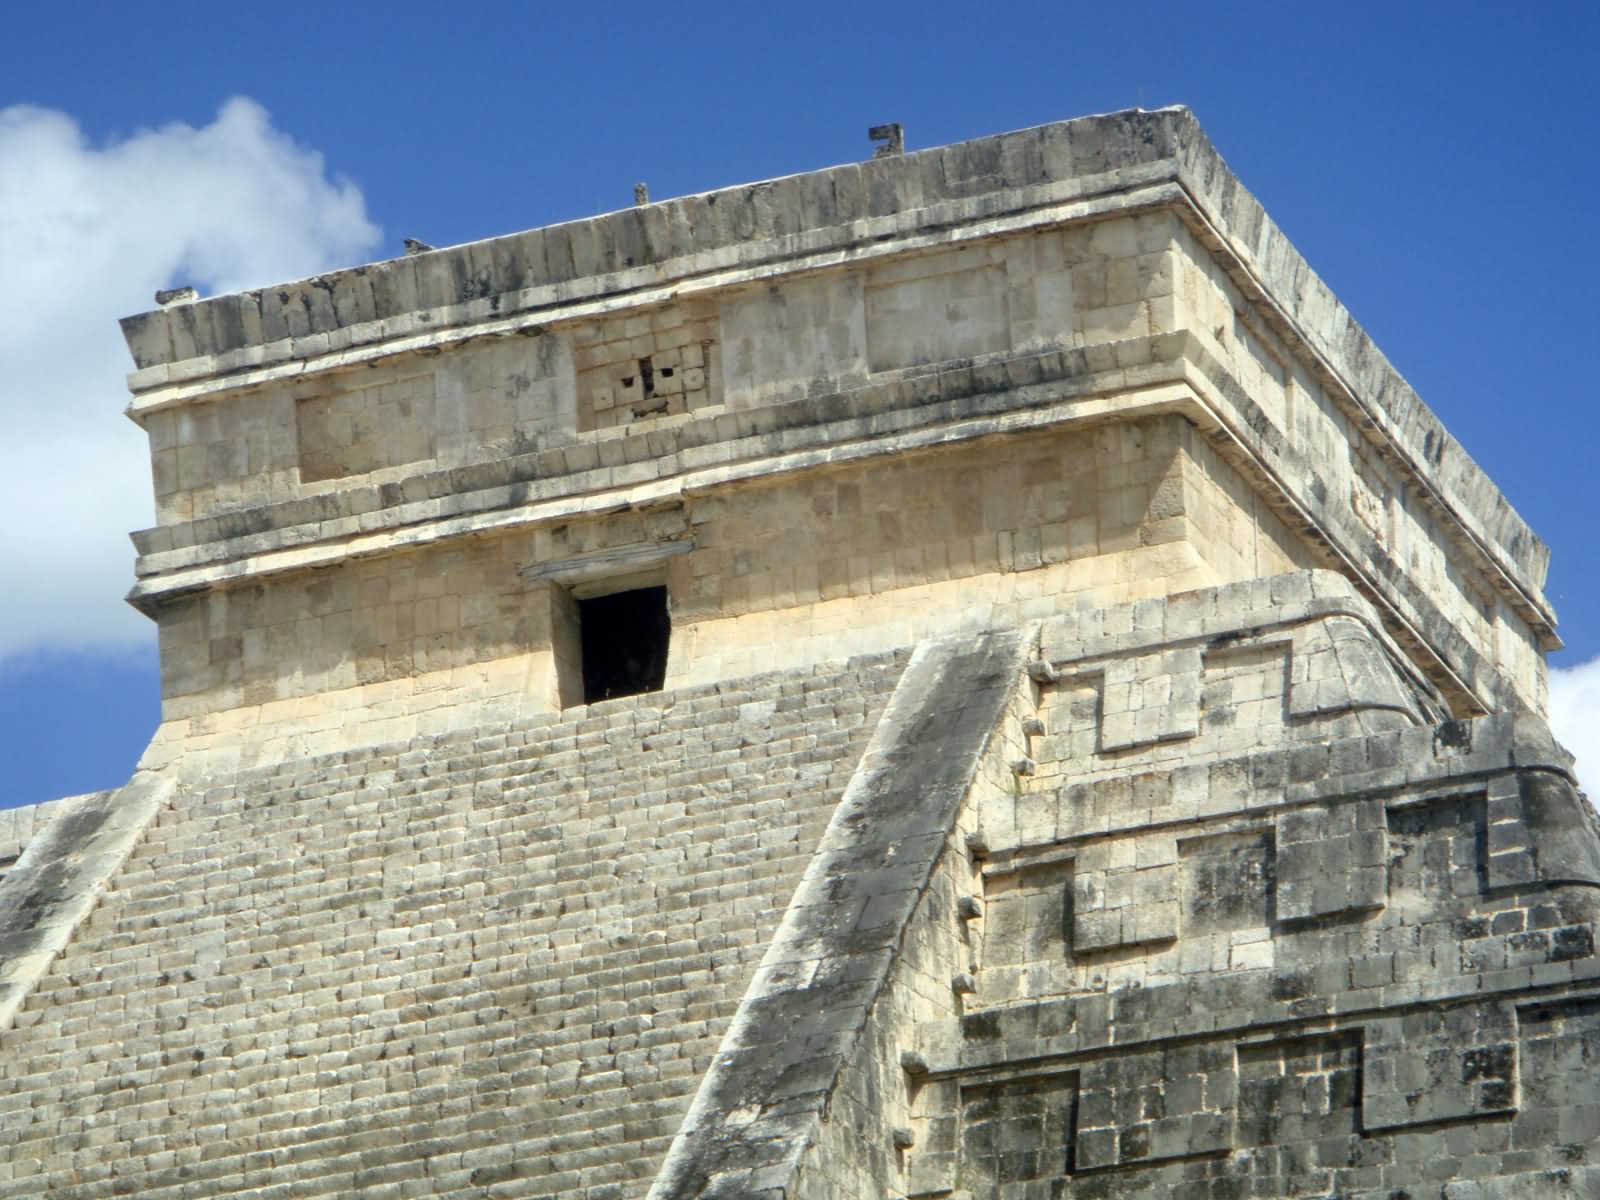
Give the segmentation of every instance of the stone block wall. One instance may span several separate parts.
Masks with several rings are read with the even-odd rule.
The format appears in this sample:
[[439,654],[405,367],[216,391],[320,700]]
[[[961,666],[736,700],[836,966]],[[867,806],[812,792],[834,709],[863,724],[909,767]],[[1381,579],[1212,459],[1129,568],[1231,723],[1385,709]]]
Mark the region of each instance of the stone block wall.
[[435,381],[431,372],[384,383],[367,384],[347,391],[300,398],[295,404],[296,438],[301,483],[316,483],[341,477],[366,475],[388,468],[435,460],[437,423]]
[[870,266],[810,274],[772,286],[725,290],[604,316],[397,358],[317,379],[264,385],[143,418],[151,439],[159,519],[185,521],[325,492],[330,479],[349,487],[404,477],[401,467],[459,467],[580,441],[604,443],[607,429],[682,415],[772,405],[810,394],[836,394],[887,374],[995,353],[1081,346],[1150,335],[1164,328],[1151,305],[1169,316],[1175,217],[1156,213],[1106,219],[1089,226],[1007,238]]
[[[922,1082],[913,1121],[958,1149],[929,1151],[920,1174],[913,1145],[899,1185],[912,1197],[1182,1197],[1233,1194],[1280,1198],[1502,1196],[1519,1180],[1535,1195],[1582,1196],[1597,1127],[1582,1091],[1580,1058],[1557,1061],[1551,1036],[1571,1049],[1596,1035],[1594,927],[1600,913],[1600,823],[1571,785],[1564,757],[1537,723],[1510,715],[1436,725],[1429,696],[1406,679],[1361,602],[1334,576],[1313,573],[1152,601],[1048,625],[1015,709],[1014,787],[972,795],[983,899],[964,926],[976,966],[960,1020],[924,1026],[916,1043]],[[1126,687],[1132,712],[1159,711],[1144,748],[1107,740],[1101,696]],[[1254,740],[1209,724],[1193,696],[1239,707]],[[1201,672],[1216,654],[1236,660],[1225,682],[1173,688],[1173,671]],[[1082,665],[1105,678],[1104,690],[1078,687]],[[1132,664],[1119,684],[1100,662]],[[1080,731],[1054,740],[1049,732],[1065,721]],[[1168,740],[1185,744],[1177,757],[1157,753]],[[1200,713],[1176,730],[1173,713]]]
[[[684,624],[725,621],[674,668],[684,682],[755,670],[751,646],[828,642],[842,626],[871,627],[853,652],[939,634],[940,627],[905,628],[901,608],[953,610],[946,581],[1039,568],[1088,553],[1132,556],[1088,581],[1058,570],[1042,589],[1115,604],[1164,575],[1179,588],[1340,562],[1398,605],[1383,619],[1421,644],[1409,648],[1448,689],[1457,712],[1479,712],[1509,695],[1536,708],[1542,703],[1538,637],[1494,585],[1472,587],[1477,543],[1431,504],[1273,319],[1172,205],[1156,201],[1012,227],[997,225],[754,274],[723,270],[683,290],[564,307],[472,337],[441,336],[293,374],[227,377],[136,411],[151,433],[161,525],[142,534],[137,599],[172,629],[194,624],[183,597],[252,580],[295,608],[308,570],[519,527],[545,532],[591,513],[693,500],[701,509],[749,509],[771,524],[771,499],[784,496],[779,540],[747,520],[717,550],[743,553],[712,571],[705,553],[673,594]],[[276,656],[226,655],[228,632],[206,636],[209,680],[190,627],[170,640],[169,711],[176,718],[233,704],[263,663],[282,664],[279,698],[350,685],[351,663],[329,670]],[[816,468],[860,469],[873,481],[935,446],[962,454],[984,502],[959,509],[956,530],[916,497],[889,510],[856,521],[844,494],[833,510]],[[1162,420],[1183,421],[1194,470],[1149,496],[1127,446],[1097,449],[1093,547],[1083,495],[1089,475],[1067,454],[1052,468],[1042,430],[1090,429],[1110,419],[1172,439]],[[982,439],[1031,427],[1040,441],[1014,465],[1030,476],[1015,490],[978,481],[1010,452]],[[1141,551],[1181,540],[1201,545],[1205,571],[1190,561],[1135,562]],[[1427,543],[1433,589],[1394,569],[1412,543]],[[810,524],[850,547],[834,559],[791,544]],[[434,646],[421,655],[441,670],[484,660]],[[930,589],[859,610],[864,578],[876,598],[909,586]],[[560,696],[559,670],[536,666],[541,694]],[[992,590],[1011,611],[1035,597],[1004,584]],[[512,656],[534,653],[515,630],[496,649]],[[780,542],[790,551],[769,571],[758,564]],[[1041,511],[998,512],[1017,498]],[[373,683],[370,652],[355,674]],[[731,619],[783,612],[775,622]]]
[[[1389,498],[1405,490],[1292,358],[1174,214],[1163,209],[1084,222],[753,286],[701,292],[667,304],[540,328],[311,379],[268,385],[148,414],[163,519],[173,523],[141,538],[151,569],[167,562],[246,596],[278,591],[311,661],[242,647],[240,622],[224,614],[250,602],[216,595],[199,637],[195,600],[156,603],[165,636],[170,717],[528,654],[548,654],[548,638],[530,637],[522,613],[465,652],[448,614],[417,613],[410,634],[373,614],[355,654],[322,667],[314,657],[330,640],[305,629],[325,616],[300,562],[352,573],[338,590],[364,589],[371,575],[451,562],[462,552],[400,554],[436,540],[402,533],[392,519],[408,510],[440,520],[493,462],[524,462],[547,483],[478,488],[492,507],[621,483],[634,490],[603,508],[679,501],[664,482],[744,430],[739,413],[811,405],[794,416],[828,439],[817,418],[853,411],[840,398],[944,389],[945,363],[990,360],[1008,402],[1024,401],[1043,363],[1019,371],[1007,357],[1081,346],[1084,367],[1119,371],[1147,356],[1164,331],[1184,330],[1278,431],[1268,442],[1324,449],[1312,491],[1348,490],[1350,522],[1386,555],[1396,526]],[[1094,592],[1100,604],[1162,589],[1254,577],[1335,560],[1283,519],[1290,515],[1195,418],[1140,416],[1127,367],[1088,390],[1134,408],[1119,427],[1042,436],[1020,457],[1005,443],[963,445],[944,468],[913,452],[867,468],[817,475],[817,457],[693,489],[693,521],[702,534],[692,562],[674,567],[674,617],[698,635],[675,655],[674,678],[689,682],[761,668],[749,653],[779,637],[787,644],[831,643],[820,657],[905,644],[942,628],[904,623],[903,609],[956,613],[945,581],[1021,572],[1094,556],[1133,556],[1110,569],[1053,573],[1033,594]],[[1476,648],[1473,679],[1504,667],[1537,700],[1536,643],[1506,635],[1488,592],[1473,590],[1474,604],[1439,610],[1428,629]],[[233,580],[265,561],[260,551],[294,556],[286,575],[239,588]],[[538,544],[585,518],[576,497],[561,517],[526,520]],[[333,547],[362,541],[395,567],[343,566]],[[1206,570],[1189,560],[1135,561],[1149,547],[1192,541]],[[1431,515],[1417,533],[1449,574],[1442,529]],[[768,457],[788,444],[780,428],[740,452]],[[1032,589],[989,589],[1011,612],[1026,607]],[[498,536],[507,523],[463,514],[454,524]],[[1192,467],[1149,476],[1178,443]],[[1327,473],[1347,458],[1358,466],[1348,487]],[[844,627],[862,631],[854,647],[834,643]],[[869,606],[860,605],[906,588],[929,588]],[[330,550],[316,558],[294,547],[321,542]],[[561,675],[547,662],[534,672],[547,682]],[[282,631],[251,627],[258,644]]]
[[572,349],[566,341],[547,337],[514,337],[475,344],[469,351],[446,356],[416,356],[377,363],[358,371],[252,389],[205,402],[150,414],[142,421],[150,437],[157,519],[163,524],[179,524],[307,497],[400,481],[427,468],[456,468],[500,460],[569,439],[576,412]]
[[578,399],[576,427],[579,432],[650,421],[664,417],[722,407],[723,399],[718,305],[709,299],[667,305],[630,315],[573,327],[568,331]]
[[[1516,690],[1542,708],[1544,691],[1543,658],[1537,639],[1528,637],[1527,624],[1486,582],[1481,572],[1463,569],[1451,544],[1452,536],[1430,496],[1406,485],[1395,460],[1334,400],[1332,383],[1301,362],[1262,320],[1226,270],[1186,227],[1174,230],[1176,324],[1190,331],[1279,434],[1273,453],[1279,469],[1305,479],[1307,493],[1323,497],[1319,518],[1341,529],[1348,551],[1375,564],[1383,574],[1406,577],[1410,608],[1463,629],[1494,666],[1506,672]],[[1224,503],[1249,505],[1253,501],[1234,492]]]
[[[1539,595],[1545,552],[1230,174],[1185,111],[1113,114],[681,200],[132,318],[124,324],[136,361],[134,415],[151,430],[162,524],[144,534],[137,600],[148,607],[200,588],[328,563],[355,534],[375,545],[475,531],[555,495],[630,504],[659,480],[697,491],[717,483],[690,475],[708,465],[776,458],[818,443],[798,431],[821,413],[873,415],[850,433],[851,449],[916,426],[955,441],[975,435],[929,407],[907,420],[929,391],[971,395],[960,375],[1027,408],[1039,384],[1095,420],[1116,404],[1179,409],[1218,446],[1251,490],[1327,563],[1342,561],[1379,599],[1392,630],[1408,630],[1461,714],[1543,701],[1538,652],[1555,645],[1550,612]],[[380,449],[365,431],[405,410],[416,424]]]

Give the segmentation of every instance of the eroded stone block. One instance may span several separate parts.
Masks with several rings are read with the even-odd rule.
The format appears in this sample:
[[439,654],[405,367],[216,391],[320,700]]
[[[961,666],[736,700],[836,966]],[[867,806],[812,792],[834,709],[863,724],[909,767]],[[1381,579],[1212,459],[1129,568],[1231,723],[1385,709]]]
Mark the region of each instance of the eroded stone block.
[[1422,1009],[1366,1022],[1362,1087],[1363,1127],[1373,1130],[1483,1117],[1517,1109],[1517,1050],[1515,1010],[1509,1002],[1483,1002]]
[[1124,844],[1092,847],[1095,853],[1080,856],[1073,880],[1073,948],[1080,952],[1166,940],[1177,936],[1179,925],[1179,880],[1175,840],[1169,836],[1156,835],[1145,839],[1127,839]]
[[1000,1194],[997,1190],[1020,1184],[1053,1182],[1071,1174],[1075,1165],[1075,1129],[1079,1100],[1079,1074],[1074,1071],[1050,1076],[1036,1076],[963,1088],[961,1095],[961,1182],[981,1194]]
[[1115,660],[1106,665],[1101,717],[1100,748],[1103,752],[1195,736],[1199,727],[1200,676],[1201,658],[1198,647],[1189,647]]
[[1076,1166],[1081,1171],[1207,1154],[1231,1148],[1238,1084],[1233,1046],[1206,1042],[1095,1060],[1082,1069],[1079,1099]]
[[1378,801],[1360,800],[1285,810],[1275,820],[1277,880],[1276,917],[1288,921],[1382,908],[1387,894],[1387,843],[1383,807]]

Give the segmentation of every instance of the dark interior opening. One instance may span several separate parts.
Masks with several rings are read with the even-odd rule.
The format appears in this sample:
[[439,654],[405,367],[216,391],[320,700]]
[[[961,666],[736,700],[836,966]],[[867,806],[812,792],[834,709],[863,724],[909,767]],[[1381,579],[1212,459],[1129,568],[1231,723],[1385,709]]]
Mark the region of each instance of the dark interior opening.
[[585,703],[661,690],[665,675],[670,627],[665,586],[656,586],[578,600]]

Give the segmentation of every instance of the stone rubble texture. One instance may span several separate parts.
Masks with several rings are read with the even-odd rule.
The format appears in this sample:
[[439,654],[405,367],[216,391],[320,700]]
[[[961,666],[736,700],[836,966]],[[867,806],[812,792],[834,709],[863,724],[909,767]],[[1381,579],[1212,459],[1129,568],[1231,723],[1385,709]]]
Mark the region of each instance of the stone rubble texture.
[[[164,722],[126,787],[0,814],[0,1197],[396,1197],[759,1200],[1553,1200],[1599,1196],[1600,826],[1545,724],[1545,653],[1559,644],[1543,587],[1547,552],[1228,171],[1186,109],[1109,114],[659,203],[128,318],[133,419],[149,433],[158,525],[140,533],[132,602],[160,626]],[[585,705],[586,598],[664,586],[671,626],[663,690]]]

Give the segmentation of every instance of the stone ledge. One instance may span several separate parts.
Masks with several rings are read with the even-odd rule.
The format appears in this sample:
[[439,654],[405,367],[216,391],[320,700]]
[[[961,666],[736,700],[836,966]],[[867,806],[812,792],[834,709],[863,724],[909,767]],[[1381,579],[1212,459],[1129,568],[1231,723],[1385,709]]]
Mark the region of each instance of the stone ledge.
[[[862,388],[753,410],[682,420],[669,426],[594,435],[567,446],[494,463],[426,472],[393,483],[361,486],[146,530],[133,536],[143,555],[135,571],[143,577],[212,562],[433,520],[615,490],[646,488],[677,475],[690,476],[678,491],[710,485],[698,474],[807,450],[836,449],[842,443],[890,436],[987,415],[998,416],[1181,378],[1186,335],[1167,334],[1082,349],[993,355],[912,372]],[[599,465],[602,449],[614,444],[625,467]],[[969,437],[997,431],[980,426]],[[631,494],[615,502],[637,502]]]
[[102,891],[125,861],[147,825],[170,799],[176,784],[170,776],[140,772],[123,788],[86,794],[58,804],[52,821],[33,836],[15,866],[0,881],[0,1029],[8,1029],[31,987],[46,971],[96,904]]
[[[1600,1195],[1600,1167],[1572,1165],[1510,1175],[1495,1179],[1443,1183],[1439,1200],[1580,1200]],[[1393,1189],[1381,1189],[1376,1192],[1366,1192],[1353,1196],[1350,1200],[1391,1200]]]
[[1053,666],[1114,655],[1133,654],[1198,642],[1258,636],[1321,617],[1339,615],[1355,618],[1383,637],[1376,610],[1343,575],[1327,570],[1305,570],[1238,583],[1223,585],[1107,609],[1052,618],[1043,623],[1040,633],[1040,656]]
[[833,816],[649,1193],[651,1200],[755,1194],[768,1187],[781,1196],[816,1136],[833,1089],[860,1044],[872,1007],[887,982],[905,928],[924,893],[977,769],[978,760],[1020,677],[1023,645],[1017,636],[990,634],[979,639],[951,638],[925,644],[913,655]]
[[151,413],[288,380],[300,380],[407,355],[432,354],[479,340],[538,335],[567,325],[720,290],[772,280],[780,276],[869,264],[875,260],[1109,215],[1120,215],[1165,205],[1188,209],[1188,198],[1164,173],[1123,180],[1105,193],[1082,198],[1080,190],[1063,185],[1042,186],[1017,193],[1012,209],[1000,214],[966,205],[960,211],[920,213],[927,223],[908,218],[884,236],[851,239],[849,232],[823,250],[777,246],[753,248],[748,255],[757,265],[718,268],[696,276],[688,266],[682,279],[669,286],[645,286],[638,290],[574,296],[565,288],[522,293],[518,316],[505,317],[496,312],[462,313],[460,321],[372,344],[343,349],[323,343],[297,345],[288,338],[266,347],[251,347],[253,360],[229,370],[225,360],[201,357],[172,367],[160,366],[131,374],[128,385],[136,394],[127,412],[136,422]]
[[529,292],[567,299],[664,283],[686,274],[757,265],[775,256],[842,249],[864,241],[995,216],[1037,204],[1040,190],[1054,184],[1058,199],[1123,189],[1146,176],[1172,178],[1180,140],[1203,137],[1186,109],[1091,117],[651,204],[591,218],[126,318],[124,333],[140,370],[286,341],[297,356],[358,337],[402,336],[418,324],[437,328],[518,309]]
[[[1338,739],[1325,743],[1303,743],[1166,769],[1142,765],[1139,769],[1139,803],[1130,802],[1131,781],[1122,774],[1063,785],[1058,793],[1064,806],[1086,812],[1096,807],[1096,794],[1104,794],[1107,802],[1097,807],[1118,810],[1120,820],[1107,819],[1050,843],[1064,847],[1107,837],[1171,831],[1233,817],[1263,817],[1303,806],[1377,798],[1395,802],[1412,795],[1425,796],[1441,790],[1485,792],[1489,779],[1513,770],[1543,772],[1575,786],[1571,756],[1554,742],[1544,721],[1526,714],[1500,713],[1476,719]],[[1440,730],[1466,730],[1467,744],[1463,749],[1440,748]],[[995,862],[1026,859],[1025,847],[997,848]]]
[[1451,1004],[1494,1001],[1530,1007],[1573,998],[1595,998],[1600,978],[1600,962],[1593,960],[1551,964],[1551,970],[1507,972],[1496,978],[1470,975],[1416,985],[1356,989],[1324,996],[1294,995],[1308,986],[1303,972],[1258,971],[1194,985],[1173,985],[1043,1001],[972,1012],[959,1021],[928,1025],[919,1036],[918,1047],[932,1079],[972,1076],[983,1079],[995,1070],[1046,1064],[1060,1068],[1110,1052],[1148,1049],[1174,1041],[1321,1033],[1357,1027],[1371,1020],[1434,1010]]

